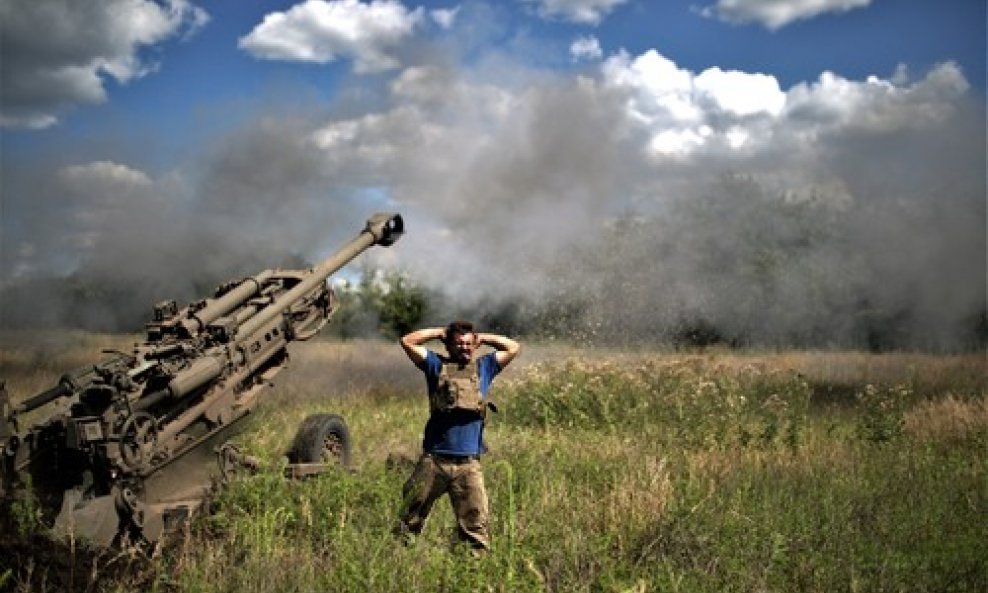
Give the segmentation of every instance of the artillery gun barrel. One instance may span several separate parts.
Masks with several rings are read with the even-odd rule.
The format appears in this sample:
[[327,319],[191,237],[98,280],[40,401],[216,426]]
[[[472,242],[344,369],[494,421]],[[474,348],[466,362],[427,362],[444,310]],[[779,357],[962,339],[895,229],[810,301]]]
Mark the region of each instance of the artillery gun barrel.
[[[376,244],[387,246],[393,244],[403,232],[403,220],[399,214],[374,214],[367,222],[365,229],[354,239],[314,268],[303,280],[259,311],[253,308],[245,309],[237,315],[237,341],[242,344],[247,342],[260,330],[266,328],[297,301],[318,287],[328,277],[365,250]],[[135,404],[135,409],[146,410],[168,398],[179,399],[208,384],[222,376],[230,354],[217,352],[200,358],[174,376],[164,388],[145,395]],[[221,311],[224,313],[261,291],[262,281],[274,274],[270,270],[246,280],[238,286],[196,314],[197,321],[205,323],[204,311],[210,310],[209,318]],[[271,343],[267,349],[251,359],[250,367],[251,373],[277,350]],[[245,320],[240,324],[239,316],[244,315]]]
[[308,277],[276,299],[274,303],[246,321],[237,331],[238,339],[242,341],[247,339],[260,329],[289,309],[291,305],[320,285],[331,275],[368,248],[376,244],[388,246],[394,243],[403,232],[403,220],[399,214],[386,214],[378,213],[369,219],[365,228],[361,233],[338,251],[313,268]]
[[20,414],[32,411],[60,398],[69,396],[75,393],[81,385],[87,384],[95,375],[95,366],[84,366],[61,376],[56,385],[41,393],[28,398],[13,408],[12,413]]
[[260,292],[263,286],[273,275],[273,270],[265,270],[257,275],[247,278],[234,288],[219,298],[211,302],[204,308],[189,316],[198,322],[198,330],[201,331],[212,322],[233,310],[239,305]]
[[38,408],[61,397],[69,395],[73,393],[73,388],[68,384],[64,382],[60,382],[59,384],[45,391],[26,400],[19,405],[13,408],[15,414],[25,413]]

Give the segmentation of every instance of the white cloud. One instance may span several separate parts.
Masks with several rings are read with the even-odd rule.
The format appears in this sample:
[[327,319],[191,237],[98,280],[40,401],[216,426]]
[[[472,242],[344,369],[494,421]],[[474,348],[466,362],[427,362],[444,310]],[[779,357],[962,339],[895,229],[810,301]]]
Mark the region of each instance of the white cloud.
[[754,22],[759,23],[771,30],[776,30],[796,21],[810,19],[825,13],[840,13],[868,6],[873,0],[719,0],[716,5],[703,8],[700,13],[705,16],[717,18],[728,22],[740,24]]
[[256,57],[265,59],[323,63],[333,62],[342,56],[353,58],[355,71],[361,73],[378,72],[398,67],[398,60],[390,53],[413,33],[414,28],[422,22],[424,11],[421,7],[410,11],[397,0],[375,0],[366,4],[356,0],[307,0],[283,12],[270,13],[246,36],[240,39],[238,46]]
[[695,149],[703,146],[712,133],[712,129],[708,126],[704,125],[693,128],[667,129],[656,132],[648,143],[648,150],[653,153],[668,156],[682,157],[688,155]]
[[968,91],[969,85],[955,63],[949,62],[934,67],[924,79],[909,84],[905,81],[898,83],[873,76],[862,82],[848,80],[830,72],[823,72],[815,83],[800,83],[788,91],[785,118],[793,129],[809,130],[812,135],[838,127],[878,132],[913,128],[941,121],[952,113],[956,101]]
[[621,92],[629,119],[636,122],[650,137],[648,148],[656,155],[685,155],[706,149],[753,150],[767,148],[784,137],[796,142],[805,142],[839,129],[866,129],[872,131],[905,129],[941,120],[950,114],[956,100],[968,90],[968,84],[956,64],[946,63],[936,67],[922,80],[909,84],[900,68],[890,80],[871,76],[863,81],[853,81],[825,71],[814,84],[801,83],[784,92],[775,78],[769,75],[711,68],[697,74],[680,67],[653,49],[635,57],[621,51],[605,60],[601,67],[603,87]]
[[694,78],[694,86],[699,102],[708,99],[713,107],[736,116],[743,117],[763,113],[774,116],[778,115],[785,106],[786,96],[781,90],[777,81],[773,76],[757,73],[748,73],[737,71],[723,71],[719,68],[714,67],[702,72]]
[[53,115],[41,113],[29,113],[19,112],[19,113],[8,115],[0,112],[0,128],[17,128],[37,130],[44,129],[55,125],[59,120]]
[[113,189],[129,191],[133,189],[150,187],[151,180],[144,172],[133,169],[125,165],[109,161],[97,161],[81,165],[73,165],[64,167],[57,172],[60,180],[66,182],[68,186],[75,187],[84,186],[89,189],[109,190]]
[[460,10],[460,6],[450,9],[436,9],[430,11],[430,15],[435,22],[443,29],[449,29],[454,25],[456,17]]
[[628,0],[521,0],[529,4],[535,4],[538,14],[544,18],[555,19],[577,23],[598,25],[611,11]]
[[573,41],[570,47],[570,52],[571,56],[574,61],[587,60],[596,60],[601,58],[603,54],[600,44],[597,38],[592,36],[580,37]]
[[179,34],[190,35],[198,31],[209,20],[205,11],[186,0],[108,0],[100,2],[79,2],[71,0],[34,0],[27,2],[0,0],[0,36],[4,41],[3,69],[0,84],[0,125],[10,127],[44,128],[56,123],[58,114],[68,107],[80,103],[98,103],[106,100],[105,77],[110,76],[120,83],[126,83],[152,72],[158,65],[143,58],[138,53],[142,48],[155,45]]
[[661,126],[666,124],[685,125],[699,124],[703,115],[693,97],[693,76],[691,72],[679,68],[676,64],[653,49],[633,58],[623,51],[605,60],[602,66],[604,85],[629,92],[627,107],[631,118],[649,125]]

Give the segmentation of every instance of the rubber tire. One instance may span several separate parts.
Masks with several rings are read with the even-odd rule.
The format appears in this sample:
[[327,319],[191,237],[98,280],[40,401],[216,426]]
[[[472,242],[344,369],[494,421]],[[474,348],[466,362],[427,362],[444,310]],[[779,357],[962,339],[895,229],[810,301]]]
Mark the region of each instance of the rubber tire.
[[339,453],[336,457],[344,468],[350,468],[351,444],[349,431],[343,418],[335,414],[316,414],[306,417],[299,427],[290,449],[287,454],[290,463],[316,463],[332,461],[325,457],[327,438],[333,437],[339,443],[340,449]]

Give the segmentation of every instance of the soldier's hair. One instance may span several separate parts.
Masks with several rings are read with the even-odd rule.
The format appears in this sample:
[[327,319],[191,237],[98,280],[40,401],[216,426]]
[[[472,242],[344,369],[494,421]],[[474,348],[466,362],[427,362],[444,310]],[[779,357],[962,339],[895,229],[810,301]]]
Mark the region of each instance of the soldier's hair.
[[469,333],[474,333],[474,327],[472,323],[464,320],[457,320],[448,324],[445,331],[446,340],[450,341],[457,335]]

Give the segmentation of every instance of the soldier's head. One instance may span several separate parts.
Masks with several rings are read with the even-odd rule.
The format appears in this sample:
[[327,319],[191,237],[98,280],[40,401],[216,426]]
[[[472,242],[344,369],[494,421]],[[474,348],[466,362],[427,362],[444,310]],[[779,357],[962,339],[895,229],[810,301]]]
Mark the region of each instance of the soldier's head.
[[477,337],[472,323],[465,321],[460,320],[451,322],[446,328],[445,333],[445,345],[450,358],[461,363],[467,363],[472,359],[477,343]]

